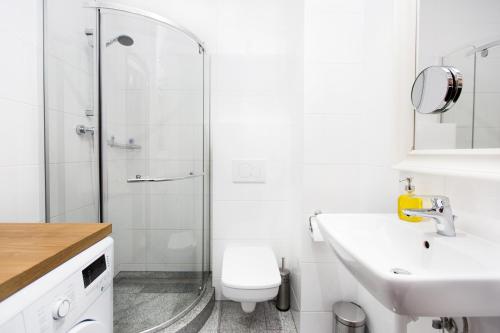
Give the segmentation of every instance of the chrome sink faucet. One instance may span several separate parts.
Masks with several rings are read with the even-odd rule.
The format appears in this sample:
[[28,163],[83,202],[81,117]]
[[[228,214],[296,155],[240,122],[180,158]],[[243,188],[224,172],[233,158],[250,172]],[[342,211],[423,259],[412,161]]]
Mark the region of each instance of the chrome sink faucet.
[[442,196],[432,196],[431,199],[432,204],[432,208],[428,209],[407,209],[403,210],[403,213],[408,216],[413,216],[418,217],[429,218],[433,220],[437,223],[437,233],[444,236],[454,237],[456,234],[454,224],[455,216],[453,215],[450,203],[449,198]]

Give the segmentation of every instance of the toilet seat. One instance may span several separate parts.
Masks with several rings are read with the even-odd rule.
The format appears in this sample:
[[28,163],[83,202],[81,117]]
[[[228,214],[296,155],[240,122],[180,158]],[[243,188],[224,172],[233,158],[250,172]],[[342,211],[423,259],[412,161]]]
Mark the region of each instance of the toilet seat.
[[270,248],[253,246],[244,247],[234,246],[225,249],[223,261],[221,281],[224,286],[229,288],[251,290],[275,288],[281,284],[281,278],[276,260],[273,252]]

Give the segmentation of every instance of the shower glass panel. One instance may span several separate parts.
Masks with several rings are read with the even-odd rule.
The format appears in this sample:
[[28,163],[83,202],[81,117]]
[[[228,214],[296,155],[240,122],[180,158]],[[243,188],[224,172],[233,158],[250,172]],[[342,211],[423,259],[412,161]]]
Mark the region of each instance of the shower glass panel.
[[103,220],[112,223],[115,242],[115,332],[139,332],[165,323],[195,302],[203,285],[204,251],[204,232],[206,177],[204,130],[204,53],[197,43],[183,33],[159,22],[137,15],[111,10],[100,9],[101,115]]
[[[44,72],[45,94],[45,128],[46,222],[99,222],[99,171],[98,110],[95,97],[96,57],[94,45],[96,18],[95,9],[83,8],[79,1],[55,0],[45,0],[44,5]],[[76,129],[78,125],[89,130],[78,134]]]

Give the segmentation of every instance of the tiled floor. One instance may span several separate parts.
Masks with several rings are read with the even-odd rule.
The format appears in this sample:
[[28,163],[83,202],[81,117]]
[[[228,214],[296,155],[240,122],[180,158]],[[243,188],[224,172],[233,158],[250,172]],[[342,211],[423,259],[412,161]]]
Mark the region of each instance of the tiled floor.
[[254,312],[247,314],[242,311],[239,303],[228,301],[216,301],[213,312],[206,323],[200,331],[200,333],[292,333],[297,333],[290,310],[287,312],[278,311],[272,302],[258,303]]
[[179,313],[192,303],[198,296],[198,288],[201,282],[201,277],[200,273],[194,272],[121,272],[114,278],[114,333],[136,333],[158,325],[168,320]]

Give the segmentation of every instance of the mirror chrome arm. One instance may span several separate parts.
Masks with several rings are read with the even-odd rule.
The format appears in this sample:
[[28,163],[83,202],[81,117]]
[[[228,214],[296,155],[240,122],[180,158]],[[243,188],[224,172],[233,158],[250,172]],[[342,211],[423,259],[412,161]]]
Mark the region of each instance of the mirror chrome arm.
[[403,210],[403,213],[408,216],[413,216],[418,217],[429,218],[435,221],[437,225],[437,233],[444,236],[452,237],[456,236],[454,224],[455,217],[452,212],[451,206],[448,198],[443,196],[433,196],[431,200],[432,204],[432,208],[428,209],[407,209]]

